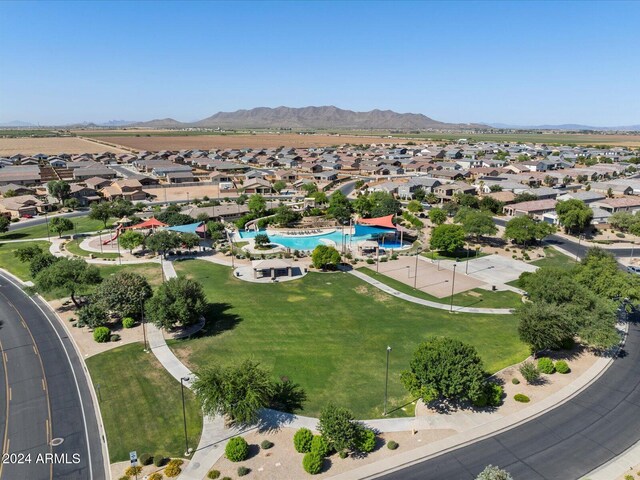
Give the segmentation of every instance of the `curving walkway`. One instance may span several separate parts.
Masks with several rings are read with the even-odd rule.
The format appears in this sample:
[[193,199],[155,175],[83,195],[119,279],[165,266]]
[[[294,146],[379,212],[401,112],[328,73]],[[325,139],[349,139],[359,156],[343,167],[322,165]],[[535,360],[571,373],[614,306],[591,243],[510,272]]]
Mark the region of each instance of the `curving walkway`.
[[[450,310],[452,306],[445,304],[439,303],[419,298],[400,292],[385,284],[372,278],[367,275],[356,270],[351,270],[348,272],[361,280],[391,295],[403,300],[429,307],[444,310]],[[454,305],[452,310],[455,312],[483,314],[513,314],[513,309],[491,308],[479,308],[458,306]]]

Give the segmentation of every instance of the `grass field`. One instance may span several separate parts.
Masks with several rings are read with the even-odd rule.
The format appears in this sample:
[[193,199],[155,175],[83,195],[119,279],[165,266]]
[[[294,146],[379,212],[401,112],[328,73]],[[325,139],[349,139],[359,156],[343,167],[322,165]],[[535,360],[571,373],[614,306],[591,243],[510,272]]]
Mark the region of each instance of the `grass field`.
[[[515,308],[522,304],[521,296],[514,292],[510,291],[491,291],[478,288],[466,292],[458,293],[453,296],[453,302],[454,306],[482,308]],[[439,298],[422,291],[413,288],[401,282],[368,268],[361,268],[359,271],[403,293],[434,302],[448,304],[450,303],[451,297]]]
[[35,245],[40,247],[44,250],[49,250],[50,243],[46,241],[34,241],[31,242],[0,243],[0,268],[4,268],[19,278],[26,281],[32,279],[29,270],[29,264],[18,260],[15,254],[16,250],[20,248]]
[[81,239],[77,239],[69,241],[65,245],[65,249],[69,252],[75,255],[84,257],[88,257],[93,254],[94,258],[109,259],[114,259],[120,256],[118,253],[105,252],[107,253],[96,252],[92,252],[85,250],[80,247]]
[[[172,457],[182,457],[185,450],[181,389],[179,382],[169,375],[152,353],[144,353],[140,342],[119,347],[91,357],[86,360],[96,392],[99,388],[99,403],[106,431],[109,448],[110,462],[128,460],[130,451],[136,450],[139,456],[143,453],[153,454],[157,452]],[[195,398],[189,390],[185,388],[188,439],[190,448],[195,448],[198,443],[202,427],[202,414]]]
[[554,267],[569,268],[573,267],[576,263],[575,258],[570,257],[550,247],[544,248],[545,256],[544,258],[531,262],[530,263],[539,267],[549,266]]
[[[0,241],[5,240],[32,239],[43,238],[47,238],[47,223],[23,228],[0,235]],[[75,229],[64,233],[67,235],[78,233],[84,233],[96,231],[104,229],[104,223],[99,220],[93,220],[85,216],[69,219],[75,224]],[[107,223],[108,227],[112,225],[115,219],[110,219]],[[57,237],[58,235],[51,231],[49,232],[52,237]]]
[[171,348],[193,368],[214,364],[231,364],[250,356],[273,371],[274,377],[287,376],[290,380],[301,384],[309,396],[303,414],[317,415],[323,406],[330,402],[350,407],[359,418],[379,417],[382,413],[385,377],[386,346],[393,347],[390,361],[389,396],[391,409],[397,408],[392,415],[400,416],[412,413],[410,405],[405,411],[400,408],[411,400],[400,383],[400,373],[408,367],[410,359],[419,342],[430,335],[452,336],[476,346],[490,373],[524,359],[528,353],[527,347],[518,340],[515,316],[508,315],[482,315],[454,314],[424,307],[394,298],[346,273],[323,274],[310,272],[304,279],[276,284],[256,284],[241,281],[233,277],[231,269],[204,261],[187,260],[175,263],[178,274],[192,277],[202,282],[212,306],[208,315],[210,320],[200,338],[170,342]]

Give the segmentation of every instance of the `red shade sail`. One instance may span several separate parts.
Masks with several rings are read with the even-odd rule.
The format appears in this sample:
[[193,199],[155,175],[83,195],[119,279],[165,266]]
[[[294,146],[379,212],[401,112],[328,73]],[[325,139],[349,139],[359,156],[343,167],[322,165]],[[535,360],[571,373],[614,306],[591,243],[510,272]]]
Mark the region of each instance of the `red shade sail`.
[[371,218],[361,218],[356,222],[362,225],[367,225],[379,227],[384,228],[396,229],[396,227],[393,223],[393,219],[394,215],[392,214],[383,217]]

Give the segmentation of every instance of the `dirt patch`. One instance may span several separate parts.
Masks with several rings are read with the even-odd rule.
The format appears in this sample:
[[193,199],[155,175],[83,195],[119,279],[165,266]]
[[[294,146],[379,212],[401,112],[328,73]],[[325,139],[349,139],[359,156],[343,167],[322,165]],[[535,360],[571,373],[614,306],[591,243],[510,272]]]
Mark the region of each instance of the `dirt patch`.
[[95,143],[90,141],[74,137],[52,137],[48,138],[0,138],[0,156],[7,156],[19,153],[26,155],[33,155],[39,153],[50,155],[64,153],[72,154],[109,152],[120,153],[124,153],[125,150]]
[[[118,479],[125,476],[125,472],[128,467],[130,467],[130,461],[124,461],[122,462],[117,462],[110,465],[111,477],[113,479]],[[152,473],[159,472],[163,472],[164,468],[159,468],[152,464],[152,465],[142,467],[142,472],[138,476],[139,479],[143,479],[149,477]],[[183,464],[181,465],[181,469],[184,470],[188,464],[190,460],[183,460]],[[138,455],[141,455],[141,452],[138,452]],[[134,477],[130,477],[131,479],[136,478]],[[163,478],[167,478],[165,475]]]

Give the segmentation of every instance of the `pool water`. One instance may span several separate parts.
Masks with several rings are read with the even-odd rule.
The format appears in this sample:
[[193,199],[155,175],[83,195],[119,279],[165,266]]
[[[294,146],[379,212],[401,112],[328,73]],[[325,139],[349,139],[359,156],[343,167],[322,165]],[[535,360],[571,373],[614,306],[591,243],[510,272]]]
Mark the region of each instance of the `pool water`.
[[[269,235],[270,242],[295,250],[303,250],[308,251],[312,250],[319,245],[327,245],[342,249],[342,242],[344,241],[346,247],[356,247],[358,242],[374,238],[376,234],[368,234],[359,236],[346,234],[343,236],[342,231],[339,229],[334,232],[314,235],[296,236],[282,236],[277,234]],[[381,247],[388,249],[399,249],[403,247],[399,240],[391,239],[385,237],[384,246],[380,240]],[[242,239],[253,238],[260,233],[267,233],[264,231],[242,231],[238,233]]]

